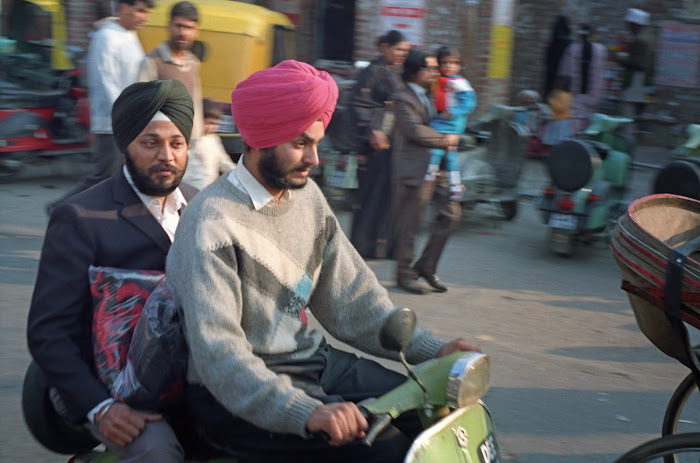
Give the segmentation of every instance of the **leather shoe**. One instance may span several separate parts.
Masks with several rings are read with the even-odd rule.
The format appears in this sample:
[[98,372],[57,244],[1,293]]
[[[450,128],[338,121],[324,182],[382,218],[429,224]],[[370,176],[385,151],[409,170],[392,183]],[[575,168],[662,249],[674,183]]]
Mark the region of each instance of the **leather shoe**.
[[417,269],[415,269],[419,276],[426,280],[427,283],[437,292],[445,292],[449,289],[442,283],[437,274],[428,274],[421,271]]
[[405,278],[402,278],[397,280],[397,286],[403,289],[408,292],[420,295],[425,294],[425,290],[419,286],[416,282]]

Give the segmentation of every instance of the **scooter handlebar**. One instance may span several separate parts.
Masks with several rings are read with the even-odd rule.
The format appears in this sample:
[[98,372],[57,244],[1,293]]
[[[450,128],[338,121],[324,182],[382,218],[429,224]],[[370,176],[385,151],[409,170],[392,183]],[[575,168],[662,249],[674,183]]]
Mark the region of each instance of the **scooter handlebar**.
[[[362,442],[367,446],[371,446],[378,435],[391,424],[392,419],[391,415],[387,414],[384,414],[377,416],[373,419],[367,432],[365,437]],[[367,414],[366,413],[363,409],[363,414]]]

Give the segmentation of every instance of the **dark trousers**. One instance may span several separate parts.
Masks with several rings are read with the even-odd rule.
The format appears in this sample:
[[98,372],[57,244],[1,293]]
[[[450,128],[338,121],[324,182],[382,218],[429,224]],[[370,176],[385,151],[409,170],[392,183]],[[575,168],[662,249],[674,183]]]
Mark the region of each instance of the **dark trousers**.
[[391,220],[391,150],[375,151],[368,148],[364,153],[364,158],[359,163],[357,175],[358,179],[358,186],[353,199],[353,218],[350,236],[350,240],[360,255],[366,258],[388,258],[391,254],[392,225]]
[[[296,463],[328,462],[339,463],[343,462],[382,463],[402,462],[413,440],[422,430],[417,413],[405,413],[378,437],[372,447],[367,447],[358,440],[339,447],[332,447],[320,438],[307,439],[294,435],[276,434],[259,428],[231,414],[202,386],[191,385],[187,387],[186,396],[191,415],[198,430],[211,445],[233,456],[246,457],[257,462],[287,462]],[[276,373],[289,375],[296,386],[325,403],[344,401],[357,402],[370,397],[377,397],[405,382],[405,376],[387,369],[375,362],[338,350],[326,345],[309,359],[288,363],[267,365]]]
[[427,274],[432,274],[436,272],[438,262],[448,238],[456,228],[461,217],[461,205],[457,202],[449,199],[449,189],[445,171],[441,171],[436,181],[426,182],[419,186],[403,185],[397,185],[395,206],[396,210],[395,247],[395,256],[397,261],[397,279],[403,278],[416,279],[416,273],[411,266],[415,256],[414,251],[416,236],[418,232],[425,208],[431,201],[435,209],[436,216],[432,224],[429,240],[422,252],[420,257],[412,266]]
[[85,177],[76,185],[72,188],[60,198],[52,203],[54,205],[97,184],[106,179],[111,177],[123,164],[123,157],[116,145],[112,134],[93,134],[93,143],[91,151],[91,159],[95,165],[95,169],[93,173]]

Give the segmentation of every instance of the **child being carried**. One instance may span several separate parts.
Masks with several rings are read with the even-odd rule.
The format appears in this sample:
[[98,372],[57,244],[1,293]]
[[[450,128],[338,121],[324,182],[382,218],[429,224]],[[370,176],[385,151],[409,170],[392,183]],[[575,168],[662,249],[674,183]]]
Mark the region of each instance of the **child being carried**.
[[[433,92],[435,104],[438,115],[431,123],[431,127],[442,134],[464,134],[467,122],[467,115],[471,113],[476,106],[476,95],[468,80],[459,74],[461,64],[459,52],[453,48],[442,47],[438,50],[437,59],[441,75]],[[460,167],[456,146],[446,149],[432,149],[430,164],[424,180],[429,181],[435,181],[444,157],[445,167],[448,172],[450,199],[458,200],[462,197],[464,190],[461,182]]]

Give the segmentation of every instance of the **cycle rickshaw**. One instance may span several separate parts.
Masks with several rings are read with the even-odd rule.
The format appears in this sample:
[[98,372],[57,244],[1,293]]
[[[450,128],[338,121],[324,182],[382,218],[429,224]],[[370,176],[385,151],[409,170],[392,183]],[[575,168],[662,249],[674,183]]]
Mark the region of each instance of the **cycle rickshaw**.
[[[611,237],[610,248],[622,272],[622,288],[626,291],[640,330],[660,350],[681,362],[692,371],[680,384],[668,404],[662,426],[662,435],[629,451],[619,458],[616,463],[660,461],[675,463],[686,461],[698,461],[700,457],[700,407],[688,405],[699,399],[698,386],[700,382],[700,347],[692,348],[687,327],[700,329],[700,201],[669,194],[657,194],[638,199],[629,206],[627,212],[619,220]],[[692,416],[686,416],[692,407]]]

